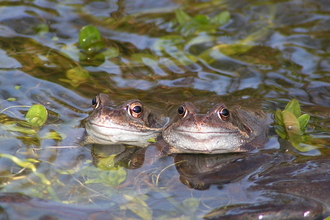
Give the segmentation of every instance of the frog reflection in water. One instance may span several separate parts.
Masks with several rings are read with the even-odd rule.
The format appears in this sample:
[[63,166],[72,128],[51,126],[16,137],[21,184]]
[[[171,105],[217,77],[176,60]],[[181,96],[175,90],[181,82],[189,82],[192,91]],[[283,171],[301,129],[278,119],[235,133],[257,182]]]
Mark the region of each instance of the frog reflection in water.
[[[177,154],[174,158],[175,167],[180,175],[180,181],[190,188],[201,190],[209,189],[210,185],[215,185],[222,191],[221,195],[228,194],[228,204],[225,200],[219,207],[214,209],[202,218],[207,219],[306,219],[324,219],[324,217],[329,216],[330,192],[330,188],[329,169],[330,165],[328,156],[324,156],[314,157],[306,162],[306,157],[298,158],[288,154],[278,152],[278,150],[264,150],[259,152],[210,155]],[[212,191],[216,193],[213,187]]]
[[207,112],[204,115],[197,110],[201,110],[206,103],[199,103],[201,107],[197,109],[194,104],[189,101],[180,106],[171,121],[164,127],[162,135],[165,141],[172,146],[168,151],[171,153],[197,153],[212,154],[234,152],[243,152],[248,151],[262,145],[266,142],[268,129],[267,118],[261,109],[256,110],[244,108],[236,104],[230,108],[220,102],[216,104]]
[[127,101],[123,104],[118,106],[105,94],[102,93],[94,98],[92,102],[94,109],[86,121],[86,131],[89,136],[86,141],[86,143],[108,144],[106,145],[115,144],[128,144],[141,147],[145,147],[149,145],[148,139],[155,138],[161,133],[162,128],[166,121],[166,118],[156,112],[149,109],[136,99]]

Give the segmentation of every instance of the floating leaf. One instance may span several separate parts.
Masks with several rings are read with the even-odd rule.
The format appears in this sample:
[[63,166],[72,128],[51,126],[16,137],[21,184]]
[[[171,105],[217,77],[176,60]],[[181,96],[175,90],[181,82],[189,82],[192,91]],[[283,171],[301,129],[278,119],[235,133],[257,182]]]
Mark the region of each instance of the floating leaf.
[[310,115],[306,114],[301,115],[298,119],[298,121],[300,126],[300,130],[303,132],[305,132],[305,131],[307,127],[307,125],[310,119]]
[[275,120],[277,125],[282,126],[284,127],[283,116],[282,115],[282,111],[280,110],[276,110],[275,113]]
[[36,105],[31,106],[26,115],[25,118],[28,123],[34,127],[40,127],[46,122],[48,115],[48,113],[46,109],[43,105],[38,104]]
[[295,115],[291,112],[287,110],[283,110],[282,113],[283,120],[287,134],[288,134],[288,136],[296,134],[301,134],[300,127],[299,123]]
[[181,9],[177,9],[176,11],[175,9],[175,15],[177,20],[180,25],[184,25],[185,24],[192,19],[189,15],[182,10]]
[[301,112],[299,102],[295,99],[294,99],[287,103],[285,110],[282,111],[278,110],[275,112],[275,116],[276,124],[274,127],[277,134],[283,139],[288,139],[291,143],[293,147],[302,152],[306,152],[317,148],[322,144],[313,142],[312,138],[308,135],[304,134],[308,124],[310,117],[308,114],[301,115]]
[[285,110],[292,112],[295,116],[297,118],[299,118],[301,115],[300,105],[298,101],[299,100],[293,99],[290,101],[289,101],[285,108]]
[[7,101],[15,101],[17,99],[13,97],[9,97],[11,98],[7,98]]
[[97,28],[91,25],[86,25],[88,26],[84,26],[80,31],[79,36],[79,44],[80,48],[84,50],[87,53],[93,53],[99,51],[105,47],[105,43],[102,41],[100,32],[99,31]]
[[224,11],[218,14],[210,20],[214,23],[218,25],[223,25],[228,23],[230,19],[230,12],[228,11]]
[[14,89],[18,89],[17,90],[21,88],[21,86],[20,85],[16,85],[14,88]]
[[89,77],[89,72],[83,68],[81,67],[77,67],[73,68],[67,71],[66,74],[67,78],[73,81],[78,82],[87,80]]
[[274,127],[276,132],[282,139],[286,139],[287,138],[287,134],[285,129],[284,127],[279,125],[275,125]]
[[71,69],[66,72],[66,77],[69,79],[60,79],[60,81],[66,82],[70,84],[75,87],[79,86],[82,83],[86,82],[89,78],[89,72],[83,68],[81,67],[76,67]]
[[113,58],[115,57],[118,57],[120,53],[119,50],[119,48],[114,44],[113,46],[108,48],[108,49],[101,53],[108,59]]
[[202,15],[196,15],[193,19],[194,21],[200,25],[206,25],[210,23],[210,20],[208,16],[204,15],[200,14]]

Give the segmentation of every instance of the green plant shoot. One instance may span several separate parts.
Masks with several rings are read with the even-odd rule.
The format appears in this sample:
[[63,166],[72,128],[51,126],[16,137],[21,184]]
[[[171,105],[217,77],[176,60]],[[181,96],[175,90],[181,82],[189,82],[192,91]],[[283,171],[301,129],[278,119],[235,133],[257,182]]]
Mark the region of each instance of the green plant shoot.
[[46,122],[48,115],[48,113],[46,109],[43,105],[38,104],[36,105],[31,106],[26,115],[25,118],[28,123],[34,127],[40,127]]
[[[279,110],[276,110],[275,115],[275,123],[276,121],[275,129],[276,133],[283,139],[288,139],[292,144],[296,148],[301,151],[306,151],[299,147],[302,146],[302,142],[306,142],[310,139],[308,135],[305,134],[308,123],[310,119],[310,115],[306,114],[301,115],[301,111],[299,103],[295,98],[288,103],[283,111]],[[312,148],[307,148],[310,149]]]

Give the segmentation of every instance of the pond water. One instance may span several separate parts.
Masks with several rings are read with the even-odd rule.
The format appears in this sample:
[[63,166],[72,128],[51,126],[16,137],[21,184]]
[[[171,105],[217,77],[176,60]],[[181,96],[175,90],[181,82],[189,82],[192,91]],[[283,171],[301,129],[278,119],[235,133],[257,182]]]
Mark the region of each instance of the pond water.
[[[234,1],[212,0],[207,1],[95,0],[30,0],[26,1],[0,1],[0,144],[1,219],[148,219],[319,219],[330,216],[330,153],[329,149],[330,127],[330,2],[326,0],[282,1],[238,0]],[[159,158],[153,145],[147,148],[94,145],[84,145],[84,121],[92,109],[91,100],[100,93],[105,93],[117,100],[139,99],[166,114],[165,109],[177,108],[179,104],[197,97],[207,100],[211,96],[218,95],[230,100],[251,98],[263,106],[270,118],[276,109],[284,109],[286,103],[295,97],[301,105],[302,112],[311,116],[307,131],[314,144],[311,149],[302,152],[291,146],[290,142],[279,138],[270,125],[269,141],[262,148],[241,154],[209,155],[175,155]],[[107,52],[101,52],[87,56],[82,53],[78,46],[80,28],[87,25],[94,25],[100,32]],[[46,123],[37,131],[24,126],[25,115],[31,105],[39,103],[46,107],[49,115]]]

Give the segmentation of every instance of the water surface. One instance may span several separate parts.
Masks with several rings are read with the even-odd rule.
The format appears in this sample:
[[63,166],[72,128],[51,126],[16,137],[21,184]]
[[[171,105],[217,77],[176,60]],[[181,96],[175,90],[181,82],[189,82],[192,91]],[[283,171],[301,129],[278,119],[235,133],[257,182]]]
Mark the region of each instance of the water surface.
[[[0,132],[1,154],[12,155],[20,159],[34,159],[35,173],[29,167],[19,166],[7,158],[0,158],[1,192],[0,200],[3,219],[14,219],[24,216],[28,209],[31,220],[49,216],[61,218],[122,218],[145,219],[196,218],[243,218],[261,216],[283,219],[278,213],[288,213],[288,218],[313,218],[329,216],[329,158],[330,63],[329,54],[330,4],[327,0],[285,1],[141,1],[83,1],[79,0],[65,1],[39,0],[35,1],[1,1],[0,6]],[[91,99],[100,92],[109,94],[119,100],[138,98],[160,110],[167,109],[198,96],[206,99],[211,95],[219,95],[232,101],[238,98],[256,98],[270,115],[277,109],[283,109],[288,101],[295,98],[300,102],[303,112],[312,115],[308,131],[315,140],[322,143],[318,148],[305,152],[299,152],[284,140],[280,140],[272,129],[267,144],[261,149],[247,154],[204,156],[178,155],[153,161],[155,150],[152,146],[145,150],[121,147],[110,149],[103,146],[81,145],[84,132],[83,121],[92,109]],[[93,25],[99,29],[107,48],[118,48],[120,55],[115,57],[107,56],[84,60],[78,47],[79,30],[86,25]],[[13,126],[23,121],[29,106],[39,103],[48,109],[49,117],[46,123],[37,133],[29,134],[15,130]],[[230,19],[222,24],[212,23],[212,19],[225,10],[229,13]],[[178,8],[194,19],[181,23],[177,18]],[[88,74],[81,78],[69,74],[75,69]],[[27,197],[4,193],[24,193]],[[56,212],[54,206],[63,209],[62,213]]]

